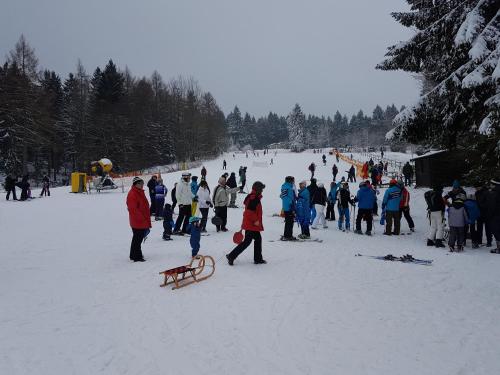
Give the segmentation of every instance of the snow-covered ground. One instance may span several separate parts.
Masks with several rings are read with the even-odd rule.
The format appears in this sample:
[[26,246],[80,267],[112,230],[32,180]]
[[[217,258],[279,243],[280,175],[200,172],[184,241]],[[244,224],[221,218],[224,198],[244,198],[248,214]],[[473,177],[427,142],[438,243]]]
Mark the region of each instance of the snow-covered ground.
[[[318,165],[317,176],[328,184],[333,157],[328,155],[328,167],[323,167],[319,155],[308,152],[296,154],[282,153],[258,157],[227,154],[228,171],[237,171],[240,165],[248,165],[248,185],[259,179],[266,184],[263,201],[264,216],[263,253],[268,265],[253,265],[253,248],[246,249],[231,268],[220,258],[233,248],[232,233],[240,227],[242,209],[229,209],[229,232],[216,234],[213,226],[209,224],[210,237],[202,237],[202,254],[208,254],[219,260],[213,278],[175,291],[160,287],[159,271],[188,263],[190,256],[189,239],[176,237],[170,243],[161,240],[162,222],[154,222],[152,231],[142,250],[148,262],[132,264],[128,259],[131,236],[124,194],[120,190],[89,195],[70,194],[68,187],[53,189],[51,198],[38,198],[28,202],[0,201],[0,230],[2,261],[0,265],[0,374],[7,374],[267,374],[392,374],[397,375],[500,374],[500,361],[498,355],[500,296],[500,257],[489,254],[486,248],[449,255],[445,249],[426,248],[427,223],[422,190],[411,190],[412,212],[418,232],[410,236],[384,237],[378,221],[372,238],[338,231],[334,221],[327,230],[312,231],[313,236],[323,239],[323,243],[268,242],[279,238],[283,228],[282,219],[271,215],[280,211],[279,188],[286,174],[294,175],[297,181],[310,178],[306,166],[313,161]],[[435,260],[431,267],[355,257],[356,253],[375,255],[412,253],[415,257]],[[222,172],[222,158],[206,163],[209,185],[213,187]],[[267,160],[274,156],[274,166],[253,167],[251,162]],[[162,176],[170,190],[180,172]],[[402,229],[406,233],[408,227],[403,219]],[[348,170],[342,161],[339,171]],[[351,184],[352,192],[357,191],[357,184]]]

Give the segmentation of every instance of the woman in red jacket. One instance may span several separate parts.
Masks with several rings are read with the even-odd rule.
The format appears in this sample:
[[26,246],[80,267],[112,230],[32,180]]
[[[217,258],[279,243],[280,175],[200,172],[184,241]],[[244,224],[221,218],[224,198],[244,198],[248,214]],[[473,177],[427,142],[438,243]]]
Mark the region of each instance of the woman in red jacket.
[[133,234],[130,252],[130,259],[135,262],[141,262],[145,261],[141,249],[141,244],[144,238],[149,232],[149,228],[151,228],[151,221],[150,217],[149,204],[147,200],[143,189],[144,181],[139,177],[134,177],[132,186],[127,196],[126,202],[129,213],[129,219]]
[[245,230],[245,236],[244,241],[234,248],[231,253],[226,255],[228,262],[228,264],[232,266],[235,259],[251,244],[252,240],[254,241],[254,264],[263,264],[267,263],[262,257],[262,238],[260,232],[264,230],[262,222],[262,205],[261,207],[262,192],[265,187],[263,183],[257,181],[253,184],[251,193],[245,198],[244,203],[245,209],[243,215],[242,229]]

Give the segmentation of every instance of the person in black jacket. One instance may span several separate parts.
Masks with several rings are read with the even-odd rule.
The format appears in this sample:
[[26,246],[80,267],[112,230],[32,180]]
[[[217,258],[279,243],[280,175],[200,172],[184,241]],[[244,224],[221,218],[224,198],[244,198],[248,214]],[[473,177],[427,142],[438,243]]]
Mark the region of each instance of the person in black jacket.
[[414,174],[413,168],[409,162],[406,162],[406,163],[403,167],[402,171],[405,179],[404,184],[406,186],[411,186],[412,184],[412,180],[413,172]]
[[155,175],[154,174],[148,182],[147,185],[149,191],[150,201],[150,214],[151,216],[155,214],[156,212],[156,203],[155,194],[156,196],[155,190],[157,183],[157,176]]
[[[355,203],[351,197],[348,183],[344,181],[341,183],[341,187],[337,192],[337,198],[338,204],[337,204],[339,215],[338,226],[339,230],[348,231],[350,230],[350,217],[349,204],[353,205]],[[345,228],[343,226],[345,221]]]
[[23,201],[28,199],[29,198],[28,193],[30,187],[29,180],[29,176],[28,174],[24,176],[23,177],[21,181],[18,185],[21,189],[21,195],[20,200]]
[[351,166],[348,172],[348,182],[356,182],[356,176],[355,178],[356,173],[354,165],[351,165]]
[[477,238],[479,239],[478,244],[481,245],[483,237],[483,226],[485,231],[486,237],[486,246],[491,248],[492,244],[492,230],[490,227],[490,220],[492,216],[492,207],[489,206],[488,198],[489,192],[487,188],[483,184],[479,184],[476,188],[476,192],[475,194],[477,203],[479,208],[480,214],[479,218],[477,220]]
[[310,183],[310,185],[306,188],[309,190],[310,204],[311,213],[310,218],[310,224],[312,225],[313,222],[316,216],[316,211],[313,203],[312,202],[313,197],[318,187],[316,182],[318,181],[314,178],[311,178]]
[[338,173],[338,168],[335,163],[332,168],[333,181],[336,181],[336,176]]
[[46,175],[45,175],[42,180],[42,190],[40,194],[40,197],[44,196],[50,196],[50,181],[48,176]]
[[9,200],[10,194],[12,191],[13,200],[17,200],[16,193],[16,179],[15,179],[9,174],[7,176],[5,180],[6,200]]
[[227,180],[226,185],[228,187],[228,191],[230,194],[230,202],[228,206],[228,207],[233,208],[237,208],[236,204],[236,200],[238,189],[237,183],[235,175],[235,172],[231,172],[231,174]]
[[327,192],[322,183],[319,183],[317,188],[311,200],[313,205],[315,206],[316,216],[311,227],[313,229],[317,229],[318,225],[323,225],[323,229],[328,227],[326,223],[325,216],[325,209],[327,198]]
[[427,246],[445,247],[446,246],[442,243],[444,234],[444,223],[445,201],[442,195],[442,186],[435,186],[432,190],[425,193],[424,196],[427,203],[429,214],[430,226],[430,230],[427,241]]

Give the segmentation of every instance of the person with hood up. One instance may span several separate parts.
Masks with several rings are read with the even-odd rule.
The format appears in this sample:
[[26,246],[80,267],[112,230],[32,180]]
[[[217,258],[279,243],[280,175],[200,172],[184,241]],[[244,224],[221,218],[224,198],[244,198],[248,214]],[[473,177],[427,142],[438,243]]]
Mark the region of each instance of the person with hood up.
[[364,219],[367,223],[367,227],[366,234],[371,235],[373,220],[373,207],[376,200],[375,193],[365,182],[361,182],[356,197],[353,201],[358,202],[358,211],[356,219],[356,228],[354,233],[358,234],[362,234],[361,225],[361,221]]
[[[465,243],[465,229],[468,219],[467,213],[464,207],[464,202],[466,198],[465,194],[460,193],[455,195],[453,201],[451,205],[448,209],[448,221],[450,230],[448,243],[450,252],[455,252],[453,251],[462,252],[463,251],[463,247]],[[457,247],[455,250],[455,243]]]
[[201,180],[198,191],[198,206],[200,211],[202,215],[200,227],[201,228],[201,232],[206,233],[206,226],[208,215],[209,208],[213,206],[210,196],[210,190],[206,181],[207,180]]
[[285,218],[285,222],[284,233],[281,239],[287,241],[296,239],[293,235],[294,214],[295,208],[295,189],[294,184],[295,180],[293,176],[286,176],[285,181],[281,187],[280,197],[282,201],[282,209],[284,213]]
[[261,202],[262,198],[262,193],[265,187],[263,183],[257,180],[252,186],[250,194],[246,196],[243,203],[245,208],[243,214],[243,221],[241,226],[241,230],[245,230],[245,239],[233,249],[226,257],[229,265],[233,266],[235,259],[250,245],[253,240],[254,244],[254,264],[264,264],[268,263],[262,258],[262,238],[260,232],[264,231],[262,220],[262,206]]
[[299,183],[299,187],[296,205],[296,218],[301,228],[301,233],[297,238],[304,239],[310,239],[310,232],[309,228],[310,222],[310,216],[311,212],[310,207],[311,201],[309,191],[306,186],[307,185],[306,181],[302,181]]
[[192,216],[189,220],[190,230],[189,229],[190,234],[190,238],[191,252],[193,258],[198,258],[198,256],[197,255],[200,249],[201,231],[201,229],[200,218],[196,216]]
[[173,234],[178,235],[182,235],[187,234],[187,228],[191,214],[191,208],[192,201],[194,197],[190,185],[190,173],[184,171],[181,178],[176,187],[176,198],[179,205],[179,214],[176,221],[174,230]]
[[[400,216],[399,211],[401,199],[401,190],[398,184],[396,179],[392,179],[389,184],[390,187],[385,192],[382,204],[382,209],[385,210],[386,224],[384,235],[400,235]],[[394,231],[392,231],[393,224],[394,222]]]
[[166,203],[163,210],[163,226],[164,230],[163,233],[162,238],[167,241],[171,240],[172,230],[174,226],[173,215],[172,206],[168,203]]
[[331,221],[332,221],[336,220],[335,215],[335,207],[336,197],[338,186],[336,182],[332,181],[330,184],[330,190],[328,194],[327,201],[326,220]]
[[237,194],[238,190],[237,181],[236,182],[235,172],[232,172],[227,180],[226,185],[228,189],[228,193],[230,194],[230,202],[228,206],[228,207],[233,208],[237,208],[236,203]]
[[229,201],[228,192],[226,185],[226,179],[223,177],[219,177],[218,184],[214,191],[212,200],[215,208],[215,213],[222,221],[222,225],[216,225],[217,232],[221,231],[225,232],[229,230],[226,228],[227,222],[227,206]]
[[317,229],[319,225],[322,225],[324,229],[328,228],[325,218],[325,209],[327,198],[327,193],[324,187],[323,183],[319,183],[314,195],[312,198],[312,203],[314,204],[316,212],[316,217],[311,228],[313,229]]
[[136,176],[133,179],[131,188],[127,196],[126,202],[129,215],[129,221],[133,234],[130,250],[129,258],[135,262],[145,262],[140,245],[149,232],[151,227],[151,221],[148,201],[143,190],[144,182],[141,178]]

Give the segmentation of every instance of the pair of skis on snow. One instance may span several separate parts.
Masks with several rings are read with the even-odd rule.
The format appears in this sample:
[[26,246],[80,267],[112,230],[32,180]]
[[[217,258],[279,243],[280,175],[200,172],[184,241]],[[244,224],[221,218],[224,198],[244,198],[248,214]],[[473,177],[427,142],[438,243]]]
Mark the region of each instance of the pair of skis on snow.
[[283,235],[282,237],[278,240],[269,240],[269,242],[276,242],[280,241],[287,242],[314,242],[321,243],[324,241],[321,239],[305,239],[301,238],[289,239],[284,239]]
[[433,260],[419,259],[413,257],[412,255],[408,254],[404,255],[400,257],[394,256],[391,254],[389,254],[385,256],[375,256],[359,254],[359,253],[354,256],[358,256],[361,257],[361,256],[370,258],[375,259],[387,261],[397,261],[405,263],[409,263],[422,265],[426,265],[428,266],[432,264]]

